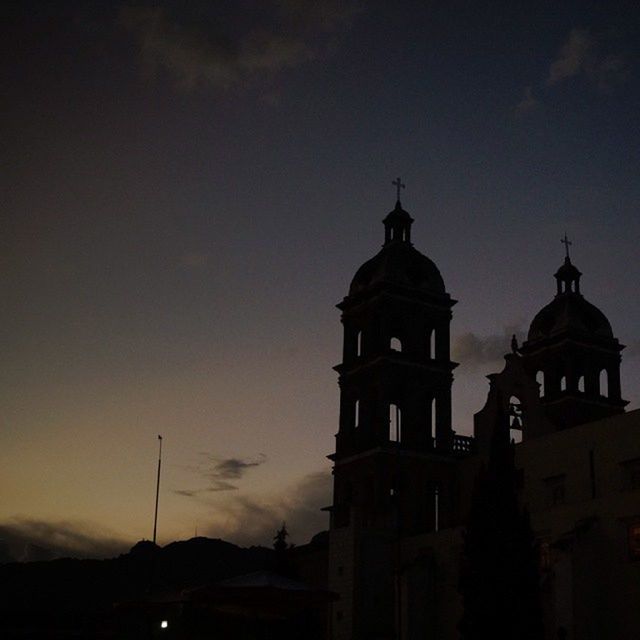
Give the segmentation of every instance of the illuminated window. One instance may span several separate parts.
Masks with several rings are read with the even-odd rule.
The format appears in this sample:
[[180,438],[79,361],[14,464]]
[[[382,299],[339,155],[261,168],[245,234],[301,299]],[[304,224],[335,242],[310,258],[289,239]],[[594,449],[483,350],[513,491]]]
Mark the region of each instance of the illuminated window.
[[396,337],[392,337],[390,341],[390,348],[392,351],[396,351],[401,352],[402,350],[402,345],[400,339]]
[[628,531],[629,550],[631,558],[635,560],[640,560],[640,522],[637,522],[630,525]]
[[560,390],[562,391],[566,391],[567,387],[567,380],[566,376],[562,376],[561,380],[560,381]]
[[163,620],[160,625],[161,629],[167,629],[168,627],[168,622],[167,620]]

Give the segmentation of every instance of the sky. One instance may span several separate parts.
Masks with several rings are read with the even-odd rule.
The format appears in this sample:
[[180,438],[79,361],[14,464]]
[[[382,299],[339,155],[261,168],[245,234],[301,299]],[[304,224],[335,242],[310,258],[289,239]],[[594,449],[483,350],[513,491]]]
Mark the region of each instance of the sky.
[[453,298],[452,351],[458,366],[453,389],[455,430],[467,435],[488,391],[486,374],[499,370],[513,332],[522,339],[532,318],[555,294],[553,274],[564,258],[561,236],[569,234],[573,262],[583,271],[582,292],[607,315],[623,345],[623,397],[640,407],[640,299],[637,294],[640,184],[640,11],[634,2],[526,2],[274,0],[196,1],[188,2],[14,2],[3,8],[0,278],[0,539],[18,549],[25,541],[71,554],[108,555],[152,536],[158,433],[164,437],[158,535],[160,544],[201,534],[243,544],[268,543],[283,519],[298,545],[329,525],[323,507],[331,503],[329,453],[333,451],[338,412],[337,364],[342,353],[338,304],[358,266],[377,252],[383,240],[382,219],[395,203],[394,178],[403,177],[402,205],[414,216],[413,243],[436,263]]

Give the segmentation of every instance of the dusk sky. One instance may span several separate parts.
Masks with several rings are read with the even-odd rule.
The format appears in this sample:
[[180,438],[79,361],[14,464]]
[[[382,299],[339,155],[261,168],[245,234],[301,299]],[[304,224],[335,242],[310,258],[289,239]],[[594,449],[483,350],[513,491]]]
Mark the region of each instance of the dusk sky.
[[378,251],[383,241],[382,219],[396,204],[392,179],[403,177],[402,205],[414,216],[413,244],[436,263],[456,304],[452,325],[453,359],[459,362],[453,389],[455,430],[467,435],[489,389],[485,374],[499,370],[513,332],[522,337],[534,315],[555,293],[553,274],[564,258],[563,233],[572,240],[571,257],[583,273],[582,293],[608,316],[623,351],[623,397],[640,407],[640,299],[638,293],[640,230],[640,10],[636,2],[340,2],[333,0],[240,0],[149,3],[17,2],[2,10],[2,209],[1,228],[0,541],[28,540],[66,552],[109,554],[152,534],[158,433],[165,437],[158,542],[206,535],[244,544],[269,541],[284,518],[296,544],[329,525],[320,507],[330,504],[330,463],[338,417],[337,374],[331,369],[342,357],[338,304],[358,266]]

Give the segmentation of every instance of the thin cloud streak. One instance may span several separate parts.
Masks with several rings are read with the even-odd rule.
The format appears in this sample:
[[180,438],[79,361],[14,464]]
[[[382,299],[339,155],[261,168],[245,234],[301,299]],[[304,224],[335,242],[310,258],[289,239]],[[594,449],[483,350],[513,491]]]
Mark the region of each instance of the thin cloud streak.
[[238,490],[238,486],[227,481],[229,480],[241,480],[249,470],[265,463],[268,458],[262,453],[255,459],[243,459],[235,457],[223,459],[216,458],[207,453],[201,453],[200,457],[204,460],[190,469],[199,477],[208,481],[208,486],[195,489],[174,489],[173,493],[185,497],[194,498],[209,493]]

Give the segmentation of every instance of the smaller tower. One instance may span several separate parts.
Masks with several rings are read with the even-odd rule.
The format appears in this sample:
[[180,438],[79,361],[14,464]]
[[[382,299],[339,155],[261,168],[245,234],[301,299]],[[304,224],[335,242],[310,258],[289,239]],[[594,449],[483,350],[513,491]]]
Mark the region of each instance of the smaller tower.
[[540,400],[548,419],[556,429],[563,429],[623,412],[627,402],[621,398],[620,377],[620,353],[624,347],[614,336],[609,321],[599,309],[585,299],[580,290],[581,272],[572,264],[568,250],[569,242],[565,236],[564,240],[567,250],[564,262],[554,275],[557,285],[556,297],[536,315],[530,326],[527,339],[520,351],[525,369],[540,385]]

